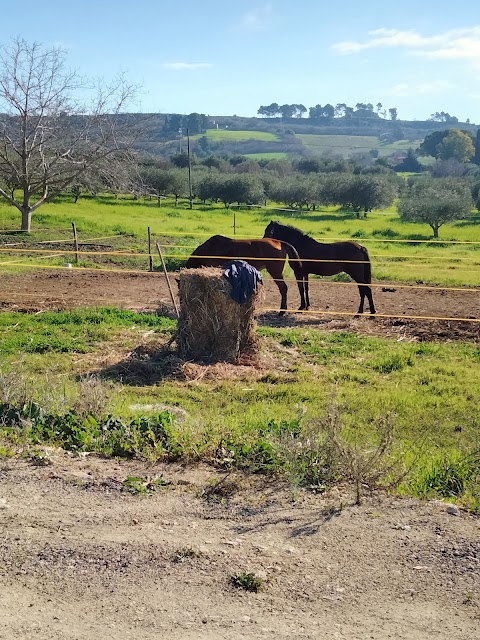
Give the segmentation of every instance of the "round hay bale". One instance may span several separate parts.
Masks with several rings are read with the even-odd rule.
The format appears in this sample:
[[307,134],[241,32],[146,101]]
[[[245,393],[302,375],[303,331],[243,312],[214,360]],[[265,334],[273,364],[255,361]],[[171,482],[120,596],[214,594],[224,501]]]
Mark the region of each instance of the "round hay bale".
[[232,286],[223,275],[223,269],[214,267],[181,270],[178,281],[180,304],[180,312],[176,340],[179,356],[185,359],[212,362],[222,361],[233,362],[243,355],[253,355],[257,350],[257,337],[255,333],[255,325],[254,312],[260,296],[259,289],[243,304],[239,304],[230,297]]

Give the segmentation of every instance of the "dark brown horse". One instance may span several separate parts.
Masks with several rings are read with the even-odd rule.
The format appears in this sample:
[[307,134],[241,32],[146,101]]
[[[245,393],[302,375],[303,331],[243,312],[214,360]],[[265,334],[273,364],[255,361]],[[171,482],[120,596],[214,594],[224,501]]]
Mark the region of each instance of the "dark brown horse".
[[310,273],[325,276],[329,276],[344,272],[358,283],[360,295],[360,304],[357,314],[363,313],[365,296],[368,300],[371,315],[376,313],[370,285],[371,281],[371,264],[366,248],[355,242],[351,241],[328,243],[320,243],[294,227],[271,221],[265,230],[264,237],[277,239],[289,243],[296,248],[301,260],[304,283],[304,297],[300,288],[301,302],[301,310],[310,308],[308,277]]
[[294,271],[299,288],[301,299],[304,299],[303,281],[301,263],[297,251],[288,243],[272,239],[238,240],[219,235],[214,235],[196,249],[186,263],[186,268],[194,268],[204,266],[220,266],[232,259],[240,259],[246,261],[258,270],[266,269],[278,286],[281,296],[281,312],[287,309],[287,286],[283,278],[283,272],[287,255],[292,260],[291,265]]

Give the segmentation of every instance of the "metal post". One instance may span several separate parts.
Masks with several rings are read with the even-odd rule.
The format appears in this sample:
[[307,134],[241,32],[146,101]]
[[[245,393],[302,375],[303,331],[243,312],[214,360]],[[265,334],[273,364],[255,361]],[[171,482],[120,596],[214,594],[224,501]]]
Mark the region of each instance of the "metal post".
[[149,271],[153,273],[153,258],[151,250],[151,230],[149,226],[148,229],[148,243],[149,263]]
[[189,194],[189,208],[192,209],[193,207],[192,191],[191,168],[190,145],[189,130],[187,127],[187,146],[188,168],[188,172]]
[[72,222],[72,226],[74,239],[75,257],[75,263],[79,264],[78,263],[78,258],[79,260],[78,251],[79,249],[78,244],[78,240],[76,227],[75,223]]

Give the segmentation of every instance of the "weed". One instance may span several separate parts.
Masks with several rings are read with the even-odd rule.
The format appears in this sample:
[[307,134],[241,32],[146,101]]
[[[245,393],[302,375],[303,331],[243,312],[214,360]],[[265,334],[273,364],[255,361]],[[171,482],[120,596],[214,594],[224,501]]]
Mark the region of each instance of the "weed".
[[349,234],[351,237],[356,239],[361,238],[367,237],[369,235],[363,230],[357,230]]
[[472,605],[476,604],[476,598],[474,593],[472,592],[467,592],[462,602],[463,605]]
[[10,458],[15,457],[16,453],[14,449],[10,447],[6,447],[2,445],[0,445],[0,459],[3,458]]
[[387,238],[395,238],[399,237],[400,233],[389,227],[387,228],[374,230],[372,233],[372,236],[375,236]]
[[200,550],[196,550],[189,546],[178,549],[173,555],[172,560],[175,563],[182,563],[189,560],[201,559],[204,555]]
[[263,578],[258,576],[251,572],[240,572],[242,573],[237,573],[230,576],[230,582],[234,587],[243,589],[247,591],[257,593],[263,589],[267,581]]
[[180,454],[181,450],[174,431],[174,417],[167,410],[151,416],[139,416],[125,421],[111,415],[97,418],[92,415],[83,416],[72,410],[60,414],[48,413],[40,406],[32,401],[20,407],[5,403],[0,403],[0,425],[4,425],[1,430],[0,434],[14,442],[22,440],[35,444],[52,444],[71,451],[94,451],[108,456],[131,457],[137,456],[147,459],[156,460],[162,457],[176,459]]
[[222,478],[216,482],[212,482],[202,491],[201,496],[205,500],[213,502],[222,503],[233,496],[239,489],[237,482],[234,480],[229,479],[231,475],[231,471]]
[[412,356],[398,353],[394,353],[375,360],[372,364],[372,368],[380,373],[388,374],[397,371],[401,370],[407,366],[411,366],[414,362]]
[[277,384],[281,382],[281,378],[276,374],[272,372],[270,372],[262,376],[259,380],[259,382],[267,384]]
[[151,479],[143,477],[129,476],[121,483],[130,493],[137,494],[149,494],[160,488],[170,485],[172,482],[167,481],[161,476],[157,478]]
[[[324,491],[335,479],[335,466],[331,462],[328,445],[326,441],[324,427],[315,420],[298,430],[278,430],[274,437],[274,441],[278,457],[282,462],[282,469],[289,481],[294,485],[304,487],[316,493]],[[301,425],[300,420],[296,424]]]
[[335,470],[337,476],[354,482],[356,503],[360,505],[364,487],[373,488],[380,486],[386,486],[386,479],[390,477],[389,486],[398,485],[405,477],[408,472],[404,467],[402,456],[393,452],[395,417],[387,413],[372,425],[374,435],[367,441],[363,435],[361,439],[356,438],[354,433],[345,432],[340,411],[335,404],[332,404],[325,424],[327,432],[327,443],[330,453],[330,463]]
[[330,279],[335,282],[350,282],[352,281],[351,277],[347,274],[342,272],[331,277]]
[[47,452],[40,449],[34,449],[23,454],[23,457],[27,458],[32,465],[40,467],[45,466],[50,466],[52,463],[51,459]]
[[25,403],[28,396],[27,387],[27,382],[18,370],[14,370],[6,371],[0,368],[0,405],[12,403],[21,405]]
[[453,452],[452,453],[439,455],[432,459],[426,466],[420,467],[416,475],[411,482],[411,487],[416,495],[423,497],[438,496],[444,498],[458,498],[464,494],[472,479],[480,480],[480,452],[475,452],[468,454]]
[[97,377],[92,374],[81,379],[79,383],[78,394],[73,404],[73,410],[80,416],[97,415],[101,415],[105,413],[109,398],[105,382],[102,381]]

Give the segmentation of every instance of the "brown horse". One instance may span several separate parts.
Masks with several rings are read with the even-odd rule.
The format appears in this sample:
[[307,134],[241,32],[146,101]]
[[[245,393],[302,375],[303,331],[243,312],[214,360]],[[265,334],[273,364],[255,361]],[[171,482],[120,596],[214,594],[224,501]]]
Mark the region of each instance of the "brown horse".
[[304,280],[304,297],[300,289],[301,301],[301,311],[310,307],[308,277],[310,273],[323,276],[329,276],[344,272],[357,282],[360,295],[360,304],[357,314],[363,313],[365,297],[367,297],[371,315],[376,313],[371,290],[371,266],[367,249],[358,243],[351,241],[328,243],[320,243],[293,226],[282,224],[278,222],[271,221],[265,230],[264,237],[273,238],[288,242],[296,248],[302,262],[302,276]]
[[301,263],[297,251],[289,243],[273,239],[238,240],[219,235],[214,235],[196,249],[186,263],[186,268],[194,268],[204,266],[220,266],[232,259],[242,259],[260,271],[265,268],[277,285],[281,295],[281,313],[287,309],[287,286],[283,278],[283,272],[287,255],[292,260],[291,265],[298,283],[301,299],[304,300],[304,295]]

